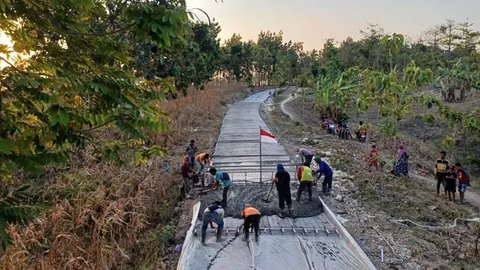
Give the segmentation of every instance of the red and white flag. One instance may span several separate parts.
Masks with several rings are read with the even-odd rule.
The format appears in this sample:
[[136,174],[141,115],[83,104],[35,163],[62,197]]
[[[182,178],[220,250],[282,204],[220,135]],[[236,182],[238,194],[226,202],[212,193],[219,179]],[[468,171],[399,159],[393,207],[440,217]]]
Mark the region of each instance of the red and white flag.
[[277,138],[273,135],[264,130],[265,129],[260,128],[260,132],[261,142],[270,143],[278,143]]

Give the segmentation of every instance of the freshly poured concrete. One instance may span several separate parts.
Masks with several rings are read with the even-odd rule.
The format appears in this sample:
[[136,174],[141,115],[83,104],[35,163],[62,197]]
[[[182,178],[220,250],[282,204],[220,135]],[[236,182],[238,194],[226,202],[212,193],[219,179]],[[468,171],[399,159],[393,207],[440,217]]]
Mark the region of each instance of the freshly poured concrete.
[[[260,223],[262,233],[258,242],[253,241],[253,233],[250,241],[243,240],[243,234],[239,237],[235,237],[235,231],[244,221],[230,217],[224,219],[223,241],[216,242],[213,229],[208,228],[206,246],[200,243],[202,221],[197,218],[202,215],[201,209],[206,208],[198,203],[194,208],[192,225],[186,237],[177,269],[202,269],[273,269],[277,270],[290,269],[376,269],[342,226],[334,219],[333,215],[326,205],[319,201],[326,212],[321,214],[313,213],[310,217],[281,219],[277,215],[263,216]],[[235,186],[260,181],[258,150],[259,142],[259,125],[268,130],[259,113],[260,105],[270,96],[270,92],[266,91],[251,96],[245,100],[234,104],[226,114],[214,154],[213,166],[232,175],[235,183],[229,192],[229,196],[235,196]],[[286,164],[291,164],[286,152],[281,145],[262,143],[262,153],[268,155],[262,159],[265,164],[262,179],[268,184],[278,162]],[[292,182],[296,181],[294,175],[294,166],[285,167],[291,173]],[[279,209],[275,203],[271,203],[272,209]],[[296,209],[302,207],[302,203],[295,204]],[[303,202],[307,195],[303,193]],[[246,200],[252,196],[244,196]]]

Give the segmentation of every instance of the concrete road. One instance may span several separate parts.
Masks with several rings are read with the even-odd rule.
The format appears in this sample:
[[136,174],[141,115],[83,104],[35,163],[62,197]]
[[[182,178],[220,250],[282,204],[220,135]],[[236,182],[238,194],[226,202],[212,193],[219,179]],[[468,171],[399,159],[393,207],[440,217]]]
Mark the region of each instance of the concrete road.
[[255,94],[242,101],[236,103],[229,109],[224,118],[221,130],[215,149],[213,160],[213,166],[218,169],[224,172],[228,172],[235,182],[243,181],[252,182],[269,181],[276,170],[276,165],[281,162],[285,167],[292,175],[296,169],[284,149],[280,144],[266,143],[262,143],[262,173],[260,178],[260,127],[270,132],[260,115],[259,111],[262,103],[271,97],[272,90]]

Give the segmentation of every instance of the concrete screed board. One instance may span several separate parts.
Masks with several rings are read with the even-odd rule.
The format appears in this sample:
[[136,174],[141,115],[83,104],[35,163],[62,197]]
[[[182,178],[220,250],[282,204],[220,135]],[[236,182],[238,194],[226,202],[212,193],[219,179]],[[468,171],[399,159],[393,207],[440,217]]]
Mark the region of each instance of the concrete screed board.
[[[282,219],[277,216],[263,216],[261,220],[261,233],[258,243],[253,240],[245,241],[242,233],[239,238],[235,236],[235,230],[244,222],[240,219],[225,218],[223,242],[216,242],[213,229],[208,228],[206,246],[201,245],[201,221],[197,219],[200,206],[199,202],[194,208],[191,227],[187,234],[177,269],[185,270],[224,269],[279,269],[376,269],[344,228],[335,219],[329,209],[324,213],[313,217],[292,219],[288,218]],[[259,111],[261,104],[270,97],[273,90],[255,94],[244,100],[233,105],[228,111],[224,119],[218,141],[215,148],[213,166],[232,175],[235,182],[240,181],[254,182],[259,181],[259,156],[246,156],[254,153],[258,155],[259,139],[259,125],[268,130],[260,115]],[[263,179],[268,182],[277,163],[292,164],[281,144],[271,144],[263,143],[261,154],[265,154]],[[295,167],[286,167],[290,174],[294,173]],[[249,171],[246,175],[241,170]],[[272,168],[265,166],[270,164]]]

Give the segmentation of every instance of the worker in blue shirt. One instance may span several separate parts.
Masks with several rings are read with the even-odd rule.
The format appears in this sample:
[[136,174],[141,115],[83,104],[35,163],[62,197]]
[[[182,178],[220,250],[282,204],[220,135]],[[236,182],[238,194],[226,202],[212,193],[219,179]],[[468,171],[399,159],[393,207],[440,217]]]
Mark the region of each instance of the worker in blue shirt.
[[325,195],[329,194],[332,187],[333,171],[329,165],[319,157],[315,157],[315,161],[319,164],[319,168],[315,173],[316,179],[320,179],[323,174],[325,176],[322,185],[322,190]]
[[221,182],[223,186],[222,203],[222,207],[225,208],[227,207],[227,196],[229,188],[232,186],[232,181],[228,173],[222,172],[212,167],[209,171],[210,174],[215,177],[216,181],[216,185],[218,186]]

